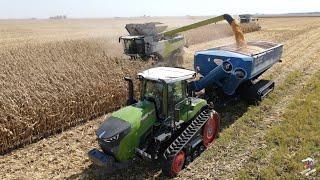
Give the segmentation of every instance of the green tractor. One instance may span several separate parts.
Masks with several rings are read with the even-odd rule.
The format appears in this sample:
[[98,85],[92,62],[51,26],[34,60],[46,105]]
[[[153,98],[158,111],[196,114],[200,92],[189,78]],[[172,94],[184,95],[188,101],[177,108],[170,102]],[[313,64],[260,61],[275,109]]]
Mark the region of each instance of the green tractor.
[[[180,68],[164,67],[151,68],[138,74],[140,82],[140,101],[134,99],[132,79],[127,78],[129,90],[127,106],[113,113],[100,127],[96,133],[102,151],[94,149],[89,152],[90,158],[97,164],[113,168],[119,168],[124,167],[136,156],[159,162],[165,175],[172,177],[176,175],[210,145],[218,135],[220,122],[219,114],[213,110],[213,105],[224,107],[230,102],[235,101],[241,98],[250,102],[259,102],[274,90],[275,83],[271,80],[257,79],[266,71],[281,60],[284,45],[270,42],[259,41],[255,42],[247,42],[245,48],[234,44],[214,48],[196,52],[194,58],[194,71]],[[200,76],[199,80],[195,78],[196,73]]]
[[213,143],[218,134],[220,119],[218,114],[206,100],[192,96],[188,91],[188,82],[194,79],[197,74],[193,71],[179,68],[161,67],[155,67],[138,74],[138,78],[140,81],[141,90],[140,101],[135,101],[133,93],[133,83],[131,79],[127,77],[125,79],[129,85],[127,106],[113,113],[110,117],[105,120],[96,133],[101,150],[94,149],[89,152],[89,157],[95,164],[106,167],[110,169],[114,169],[126,167],[135,156],[154,161],[160,163],[162,167],[162,172],[169,177],[174,177],[186,166],[202,153],[209,146]]

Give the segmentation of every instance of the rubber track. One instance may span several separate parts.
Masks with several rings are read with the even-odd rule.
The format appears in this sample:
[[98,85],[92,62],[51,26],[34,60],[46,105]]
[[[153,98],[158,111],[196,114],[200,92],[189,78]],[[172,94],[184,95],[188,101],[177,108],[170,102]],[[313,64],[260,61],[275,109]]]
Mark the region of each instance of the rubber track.
[[192,121],[192,123],[183,131],[181,135],[176,138],[169,147],[165,150],[164,154],[164,158],[166,159],[170,159],[176,156],[177,153],[181,151],[186,144],[189,143],[189,142],[205,124],[208,120],[211,112],[213,112],[209,109],[206,109],[199,114],[196,119]]

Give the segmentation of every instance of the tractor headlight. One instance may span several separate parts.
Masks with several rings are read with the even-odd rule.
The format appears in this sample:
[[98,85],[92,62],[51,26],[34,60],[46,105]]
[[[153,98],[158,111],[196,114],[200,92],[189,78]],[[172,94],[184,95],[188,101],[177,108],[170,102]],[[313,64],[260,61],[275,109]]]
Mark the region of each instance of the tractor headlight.
[[105,138],[104,140],[107,142],[111,142],[115,141],[119,139],[119,134],[116,135],[110,138]]
[[120,143],[123,138],[130,133],[131,127],[130,123],[119,118],[111,116],[111,117],[107,118],[101,125],[96,132],[97,138],[99,145],[103,151],[103,152],[108,154],[115,155],[118,151]]

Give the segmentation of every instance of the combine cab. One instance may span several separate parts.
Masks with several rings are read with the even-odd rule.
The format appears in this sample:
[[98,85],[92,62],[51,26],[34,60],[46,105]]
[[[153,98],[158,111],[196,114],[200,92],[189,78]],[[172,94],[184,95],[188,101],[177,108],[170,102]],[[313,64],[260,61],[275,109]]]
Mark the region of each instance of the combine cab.
[[148,60],[150,57],[157,61],[172,60],[174,59],[169,57],[181,52],[186,42],[185,41],[184,37],[180,35],[176,35],[168,37],[163,35],[163,31],[167,28],[167,26],[163,26],[159,23],[146,23],[144,24],[127,24],[126,28],[130,35],[128,36],[123,36],[119,38],[119,42],[123,41],[124,50],[124,54],[128,55],[132,59],[137,59]]
[[119,41],[123,40],[124,52],[125,54],[129,56],[133,59],[139,58],[144,59],[149,58],[145,56],[146,47],[144,39],[144,36],[122,36],[124,37],[120,37]]

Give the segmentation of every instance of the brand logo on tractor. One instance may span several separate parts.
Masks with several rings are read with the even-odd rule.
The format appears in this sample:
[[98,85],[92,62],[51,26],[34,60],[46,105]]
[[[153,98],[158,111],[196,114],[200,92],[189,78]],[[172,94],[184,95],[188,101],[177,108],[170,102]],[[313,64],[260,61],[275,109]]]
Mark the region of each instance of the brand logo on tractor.
[[214,63],[218,65],[218,66],[222,64],[223,62],[223,60],[221,59],[216,58],[215,60],[214,58]]

